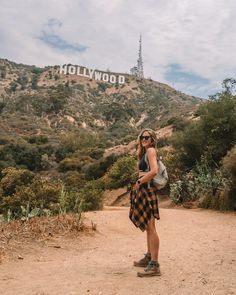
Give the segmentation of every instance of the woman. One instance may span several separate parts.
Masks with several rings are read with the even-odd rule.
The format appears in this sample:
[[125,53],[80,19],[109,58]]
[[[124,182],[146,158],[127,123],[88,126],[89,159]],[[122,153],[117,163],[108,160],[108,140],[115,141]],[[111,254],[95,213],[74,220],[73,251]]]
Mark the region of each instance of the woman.
[[137,275],[141,277],[161,275],[160,270],[160,266],[158,261],[159,243],[159,238],[155,226],[155,218],[160,220],[159,214],[157,189],[152,181],[153,177],[157,174],[158,170],[157,161],[157,153],[156,148],[157,138],[155,132],[150,129],[144,129],[140,134],[138,138],[139,147],[138,152],[138,161],[139,177],[132,190],[130,198],[131,202],[130,213],[130,218],[133,223],[143,231],[146,231],[147,237],[147,252],[144,258],[134,262],[134,266],[141,267],[145,267],[144,272],[138,272]]

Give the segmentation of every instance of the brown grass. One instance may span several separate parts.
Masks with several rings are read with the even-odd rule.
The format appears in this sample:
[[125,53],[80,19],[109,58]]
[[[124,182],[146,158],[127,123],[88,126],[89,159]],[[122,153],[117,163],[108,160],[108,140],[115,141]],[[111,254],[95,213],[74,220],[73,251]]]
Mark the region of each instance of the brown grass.
[[19,245],[29,244],[29,243],[37,241],[38,242],[44,242],[58,236],[76,236],[82,231],[88,230],[88,227],[84,225],[82,216],[79,214],[66,214],[64,215],[60,215],[48,217],[34,217],[27,221],[15,220],[8,223],[4,222],[0,222],[0,264],[5,256],[8,256],[9,252],[11,252],[18,248]]

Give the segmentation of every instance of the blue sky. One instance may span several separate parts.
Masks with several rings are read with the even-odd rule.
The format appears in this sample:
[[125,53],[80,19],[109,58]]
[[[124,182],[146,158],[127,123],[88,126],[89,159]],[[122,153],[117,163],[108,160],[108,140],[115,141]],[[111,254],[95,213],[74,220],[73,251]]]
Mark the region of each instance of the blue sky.
[[62,26],[61,22],[55,19],[49,19],[48,22],[42,30],[39,35],[38,39],[50,47],[61,50],[62,51],[67,51],[72,53],[73,54],[75,52],[79,52],[78,53],[86,51],[88,47],[83,45],[71,43],[62,38],[61,36],[57,34],[58,29]]
[[77,64],[91,68],[127,73],[135,65],[137,60],[139,36],[142,32],[144,69],[145,77],[168,84],[185,93],[203,97],[214,94],[220,89],[223,79],[236,76],[236,23],[235,19],[236,11],[236,1],[232,0],[144,0],[53,0],[1,0],[0,21],[0,56],[16,62],[41,66],[69,63]]

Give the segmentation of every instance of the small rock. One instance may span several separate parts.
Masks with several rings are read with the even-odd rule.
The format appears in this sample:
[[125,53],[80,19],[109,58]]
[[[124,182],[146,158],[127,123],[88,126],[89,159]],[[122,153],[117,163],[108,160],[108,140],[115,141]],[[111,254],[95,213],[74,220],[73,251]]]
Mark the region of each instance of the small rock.
[[24,258],[20,255],[18,255],[18,259],[19,259],[23,260]]

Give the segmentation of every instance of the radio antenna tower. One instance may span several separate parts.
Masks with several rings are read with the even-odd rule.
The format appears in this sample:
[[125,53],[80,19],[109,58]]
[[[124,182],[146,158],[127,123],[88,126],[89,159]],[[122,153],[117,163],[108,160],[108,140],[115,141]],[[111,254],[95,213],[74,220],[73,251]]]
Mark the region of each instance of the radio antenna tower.
[[139,47],[138,58],[137,62],[137,66],[135,66],[130,70],[131,74],[136,76],[140,78],[144,78],[143,68],[142,53],[142,37],[140,33]]
[[138,75],[141,79],[142,78],[144,77],[143,68],[142,53],[142,37],[140,33],[139,48],[138,59],[137,61]]

